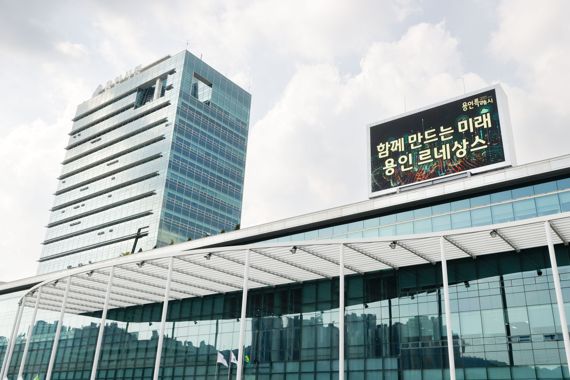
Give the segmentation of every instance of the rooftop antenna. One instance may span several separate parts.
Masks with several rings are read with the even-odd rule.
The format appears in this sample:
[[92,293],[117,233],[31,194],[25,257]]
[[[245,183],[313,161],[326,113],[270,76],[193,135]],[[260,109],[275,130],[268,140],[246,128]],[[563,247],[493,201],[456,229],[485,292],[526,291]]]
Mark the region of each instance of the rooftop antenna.
[[186,50],[189,50],[189,40],[186,40]]

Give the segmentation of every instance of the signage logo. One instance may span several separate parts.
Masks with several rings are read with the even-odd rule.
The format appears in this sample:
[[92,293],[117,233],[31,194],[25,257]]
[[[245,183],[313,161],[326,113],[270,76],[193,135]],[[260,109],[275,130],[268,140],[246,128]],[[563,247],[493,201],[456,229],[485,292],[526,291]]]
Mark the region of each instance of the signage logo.
[[110,80],[106,82],[105,86],[99,85],[94,92],[93,95],[94,96],[98,95],[111,88],[137,75],[141,72],[142,66],[138,64],[138,66],[128,71],[124,74],[117,77],[113,80]]

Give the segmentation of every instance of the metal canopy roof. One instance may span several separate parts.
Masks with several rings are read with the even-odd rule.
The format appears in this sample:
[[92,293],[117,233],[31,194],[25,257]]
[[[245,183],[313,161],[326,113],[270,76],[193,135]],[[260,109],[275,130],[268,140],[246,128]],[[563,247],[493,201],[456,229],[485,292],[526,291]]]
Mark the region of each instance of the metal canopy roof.
[[517,252],[524,249],[546,245],[545,221],[552,226],[554,244],[566,244],[570,236],[570,212],[556,215],[490,226],[418,235],[401,236],[367,240],[333,240],[305,241],[275,244],[271,243],[182,251],[159,252],[152,251],[89,265],[67,271],[59,279],[46,281],[32,288],[24,297],[24,306],[34,307],[41,287],[39,309],[60,311],[68,279],[70,282],[65,312],[76,314],[94,312],[103,308],[108,280],[113,266],[114,274],[108,308],[119,308],[163,301],[170,257],[174,259],[170,293],[170,299],[181,299],[242,290],[246,250],[250,250],[249,289],[320,279],[337,277],[339,273],[339,258],[341,247],[344,253],[345,274],[350,275],[428,263],[435,264],[441,260],[440,243],[441,236],[445,239],[445,258],[451,260],[503,252]]

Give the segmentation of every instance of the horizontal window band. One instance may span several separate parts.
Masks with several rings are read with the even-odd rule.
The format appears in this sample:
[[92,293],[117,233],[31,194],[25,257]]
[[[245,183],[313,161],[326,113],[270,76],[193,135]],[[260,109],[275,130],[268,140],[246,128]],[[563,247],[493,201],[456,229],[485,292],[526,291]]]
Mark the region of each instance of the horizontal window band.
[[106,172],[102,174],[68,187],[58,191],[56,191],[54,195],[59,195],[70,191],[84,186],[91,183],[110,176],[143,164],[154,160],[162,157],[163,155],[160,153],[156,154],[135,162],[118,168],[114,170]]
[[47,227],[48,228],[63,224],[78,219],[96,214],[113,208],[145,198],[153,195],[157,195],[155,191],[151,191],[145,193],[122,200],[105,206],[70,217],[48,224]]
[[[77,114],[71,121],[75,122],[96,112],[111,104],[112,104],[136,92],[137,92],[138,88],[143,86],[147,83],[151,83],[159,77],[166,76],[176,73],[175,68],[157,76],[143,84],[137,86],[137,88],[130,90],[99,105],[91,109],[86,110],[81,113]],[[139,74],[151,67],[161,62],[170,57],[168,56],[163,59],[156,62],[142,69]]]
[[[43,262],[63,257],[86,251],[97,248],[117,243],[133,239],[137,237],[137,233],[136,233],[117,238],[94,244],[87,246],[63,252],[40,258],[37,262]],[[148,232],[142,232],[138,234],[139,238],[148,236]]]
[[124,121],[111,126],[92,135],[88,137],[68,145],[65,149],[67,150],[71,149],[88,142],[95,138],[103,135],[109,132],[119,128],[156,111],[166,107],[170,105],[170,100],[163,102],[155,105],[144,112],[142,112]]
[[63,161],[62,164],[64,165],[77,160],[86,156],[122,141],[141,133],[153,128],[167,121],[166,117],[154,122],[149,124],[132,132],[119,137],[104,143],[94,148],[88,150],[82,153],[76,155]]
[[99,160],[93,162],[87,165],[67,173],[58,177],[59,181],[73,176],[87,170],[107,162],[107,161],[115,159],[158,142],[163,140],[166,138],[165,135],[161,135],[161,136],[153,138],[142,143],[136,145],[124,150],[111,155]]
[[105,223],[68,234],[46,240],[41,244],[47,245],[56,242],[64,240],[98,230],[98,229],[105,228],[133,220],[138,219],[142,217],[150,215],[153,213],[150,209],[146,211],[132,215]]
[[83,126],[72,131],[70,134],[71,135],[81,132],[95,125],[111,118],[121,113],[134,108],[134,105],[135,101],[133,100],[134,101],[116,110],[107,114],[103,115],[97,119]]
[[158,172],[155,172],[139,177],[102,190],[86,196],[79,198],[73,200],[54,207],[49,211],[56,211],[67,207],[80,202],[91,199],[104,194],[123,188],[136,183],[158,176],[159,174]]
[[75,116],[72,120],[72,122],[75,122],[92,114],[106,107],[131,95],[136,92],[136,88],[121,95],[111,99],[108,101],[103,103],[96,107],[84,112],[81,114]]

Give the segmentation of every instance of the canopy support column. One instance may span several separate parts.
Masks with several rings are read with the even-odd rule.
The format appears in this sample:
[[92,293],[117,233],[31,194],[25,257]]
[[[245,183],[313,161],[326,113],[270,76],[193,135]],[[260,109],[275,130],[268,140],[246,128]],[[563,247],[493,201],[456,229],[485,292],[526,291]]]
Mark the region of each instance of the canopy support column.
[[[243,369],[244,355],[243,351],[245,338],[246,316],[246,313],[248,290],[249,268],[250,264],[250,250],[248,249],[245,253],[245,262],[243,278],[242,298],[241,307],[240,324],[239,337],[238,358],[236,380],[242,380],[243,374]],[[230,361],[230,367],[231,365],[231,359]]]
[[105,296],[104,304],[102,312],[95,351],[90,379],[95,380],[96,378],[100,355],[102,343],[106,321],[113,279],[114,275],[114,271],[115,267],[113,266],[110,270]]
[[55,362],[58,345],[61,333],[62,325],[70,286],[71,282],[71,276],[67,276],[67,280],[64,295],[61,307],[60,314],[53,343],[49,362],[46,376],[45,380],[51,380],[52,373]]
[[160,328],[159,331],[157,348],[153,378],[153,380],[158,380],[159,375],[163,344],[166,320],[168,310],[168,306],[171,286],[173,269],[174,257],[171,257],[169,262],[167,278],[165,286],[165,290],[163,304]]
[[339,319],[339,345],[338,380],[345,380],[345,277],[344,254],[344,246],[342,243],[339,247]]
[[24,371],[30,344],[36,319],[41,295],[42,287],[39,287],[33,312],[31,321],[28,329],[26,342],[24,348],[17,378],[18,380],[23,379],[23,375]]
[[24,306],[23,297],[19,303],[19,304],[15,318],[13,328],[10,337],[9,346],[4,359],[0,373],[0,379],[7,379],[7,377],[12,356],[15,345],[15,342],[23,313]]
[[442,235],[440,238],[440,250],[441,258],[442,276],[444,295],[445,317],[446,322],[447,344],[449,368],[450,376],[450,380],[456,380],[456,376],[454,354],[454,348],[452,331],[451,320],[451,315],[449,293],[448,277],[446,260],[445,253],[445,239]]
[[562,330],[565,351],[567,364],[570,368],[570,341],[565,310],[564,301],[561,288],[559,272],[552,238],[552,229],[548,220],[544,224],[552,273],[555,289],[556,298],[559,314],[560,322]]

